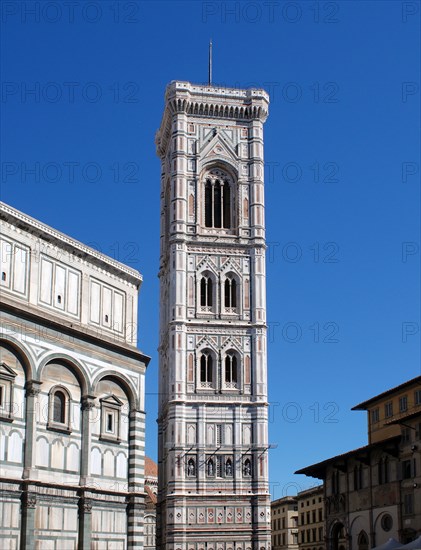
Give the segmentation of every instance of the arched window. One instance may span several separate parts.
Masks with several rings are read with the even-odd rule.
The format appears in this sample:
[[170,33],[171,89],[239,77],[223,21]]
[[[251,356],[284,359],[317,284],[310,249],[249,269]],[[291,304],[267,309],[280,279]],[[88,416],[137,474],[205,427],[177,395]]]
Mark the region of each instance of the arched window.
[[220,170],[214,169],[209,172],[206,176],[204,184],[204,217],[205,227],[212,228],[221,228],[228,229],[232,227],[232,214],[231,216],[232,203],[231,180],[225,173]]
[[213,303],[213,282],[210,276],[205,275],[201,277],[200,284],[200,303],[201,307],[212,307]]
[[67,390],[61,386],[57,386],[50,391],[49,400],[48,429],[57,429],[61,431],[70,431],[70,396]]
[[58,390],[53,394],[53,422],[58,423],[65,424],[65,417],[66,399],[65,395],[62,391]]
[[213,380],[213,362],[212,355],[208,352],[204,352],[201,356],[200,363],[200,381],[202,387],[211,387]]
[[229,275],[225,280],[224,287],[224,302],[225,308],[229,308],[234,309],[237,307],[237,283],[234,277]]
[[225,359],[225,385],[228,387],[237,387],[238,377],[237,358],[234,352],[228,352]]

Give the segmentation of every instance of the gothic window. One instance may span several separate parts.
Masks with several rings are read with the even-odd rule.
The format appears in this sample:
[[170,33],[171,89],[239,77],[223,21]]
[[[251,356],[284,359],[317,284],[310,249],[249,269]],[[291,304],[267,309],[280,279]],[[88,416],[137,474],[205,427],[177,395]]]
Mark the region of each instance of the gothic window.
[[229,308],[234,309],[237,307],[237,282],[233,276],[228,276],[225,281],[224,286],[224,302],[225,308]]
[[15,377],[18,375],[9,367],[3,361],[0,365],[0,419],[11,421],[12,419],[13,388]]
[[367,533],[366,535],[365,531],[361,531],[358,537],[358,550],[368,550],[369,548],[369,543]]
[[228,229],[232,227],[232,198],[231,179],[223,172],[219,170],[212,170],[206,175],[204,183],[204,217],[205,227],[212,228],[221,228]]
[[60,386],[56,386],[50,391],[49,400],[49,415],[48,428],[53,429],[57,429],[61,431],[70,431],[70,396],[67,390]]
[[120,442],[120,440],[121,409],[123,402],[114,395],[110,395],[100,400],[101,404],[101,439],[109,441]]
[[233,352],[228,352],[225,358],[225,386],[229,388],[236,388],[238,381],[238,368],[237,363],[238,363],[236,354]]
[[212,278],[208,275],[203,275],[200,280],[200,303],[201,307],[211,308],[213,304],[213,283]]
[[200,361],[200,377],[201,387],[212,387],[213,379],[213,360],[212,356],[210,352],[204,351],[201,356]]

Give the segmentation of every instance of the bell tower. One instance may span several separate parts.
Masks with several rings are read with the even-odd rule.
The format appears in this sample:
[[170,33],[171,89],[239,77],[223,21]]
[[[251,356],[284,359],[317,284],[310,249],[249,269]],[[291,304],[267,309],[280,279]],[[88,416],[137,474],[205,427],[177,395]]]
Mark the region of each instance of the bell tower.
[[161,251],[160,260],[159,429],[158,549],[163,550],[266,550],[270,548],[270,506],[268,480],[266,315],[263,126],[268,114],[269,97],[264,90],[227,88],[174,81],[167,86],[163,119],[156,137],[157,152],[161,160]]

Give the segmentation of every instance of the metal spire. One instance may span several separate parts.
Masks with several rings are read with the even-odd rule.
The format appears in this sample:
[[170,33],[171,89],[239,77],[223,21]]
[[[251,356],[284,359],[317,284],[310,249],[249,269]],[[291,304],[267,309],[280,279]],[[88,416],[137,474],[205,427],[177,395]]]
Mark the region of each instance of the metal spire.
[[208,77],[208,84],[211,85],[212,83],[212,40],[211,38],[209,45],[209,58]]

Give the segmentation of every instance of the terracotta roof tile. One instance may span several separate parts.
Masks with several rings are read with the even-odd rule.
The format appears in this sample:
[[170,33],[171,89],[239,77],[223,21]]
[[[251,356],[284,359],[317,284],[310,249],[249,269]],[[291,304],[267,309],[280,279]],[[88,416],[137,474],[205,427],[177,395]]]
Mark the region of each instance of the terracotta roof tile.
[[145,478],[152,477],[158,477],[158,469],[157,465],[153,460],[148,457],[145,457]]

